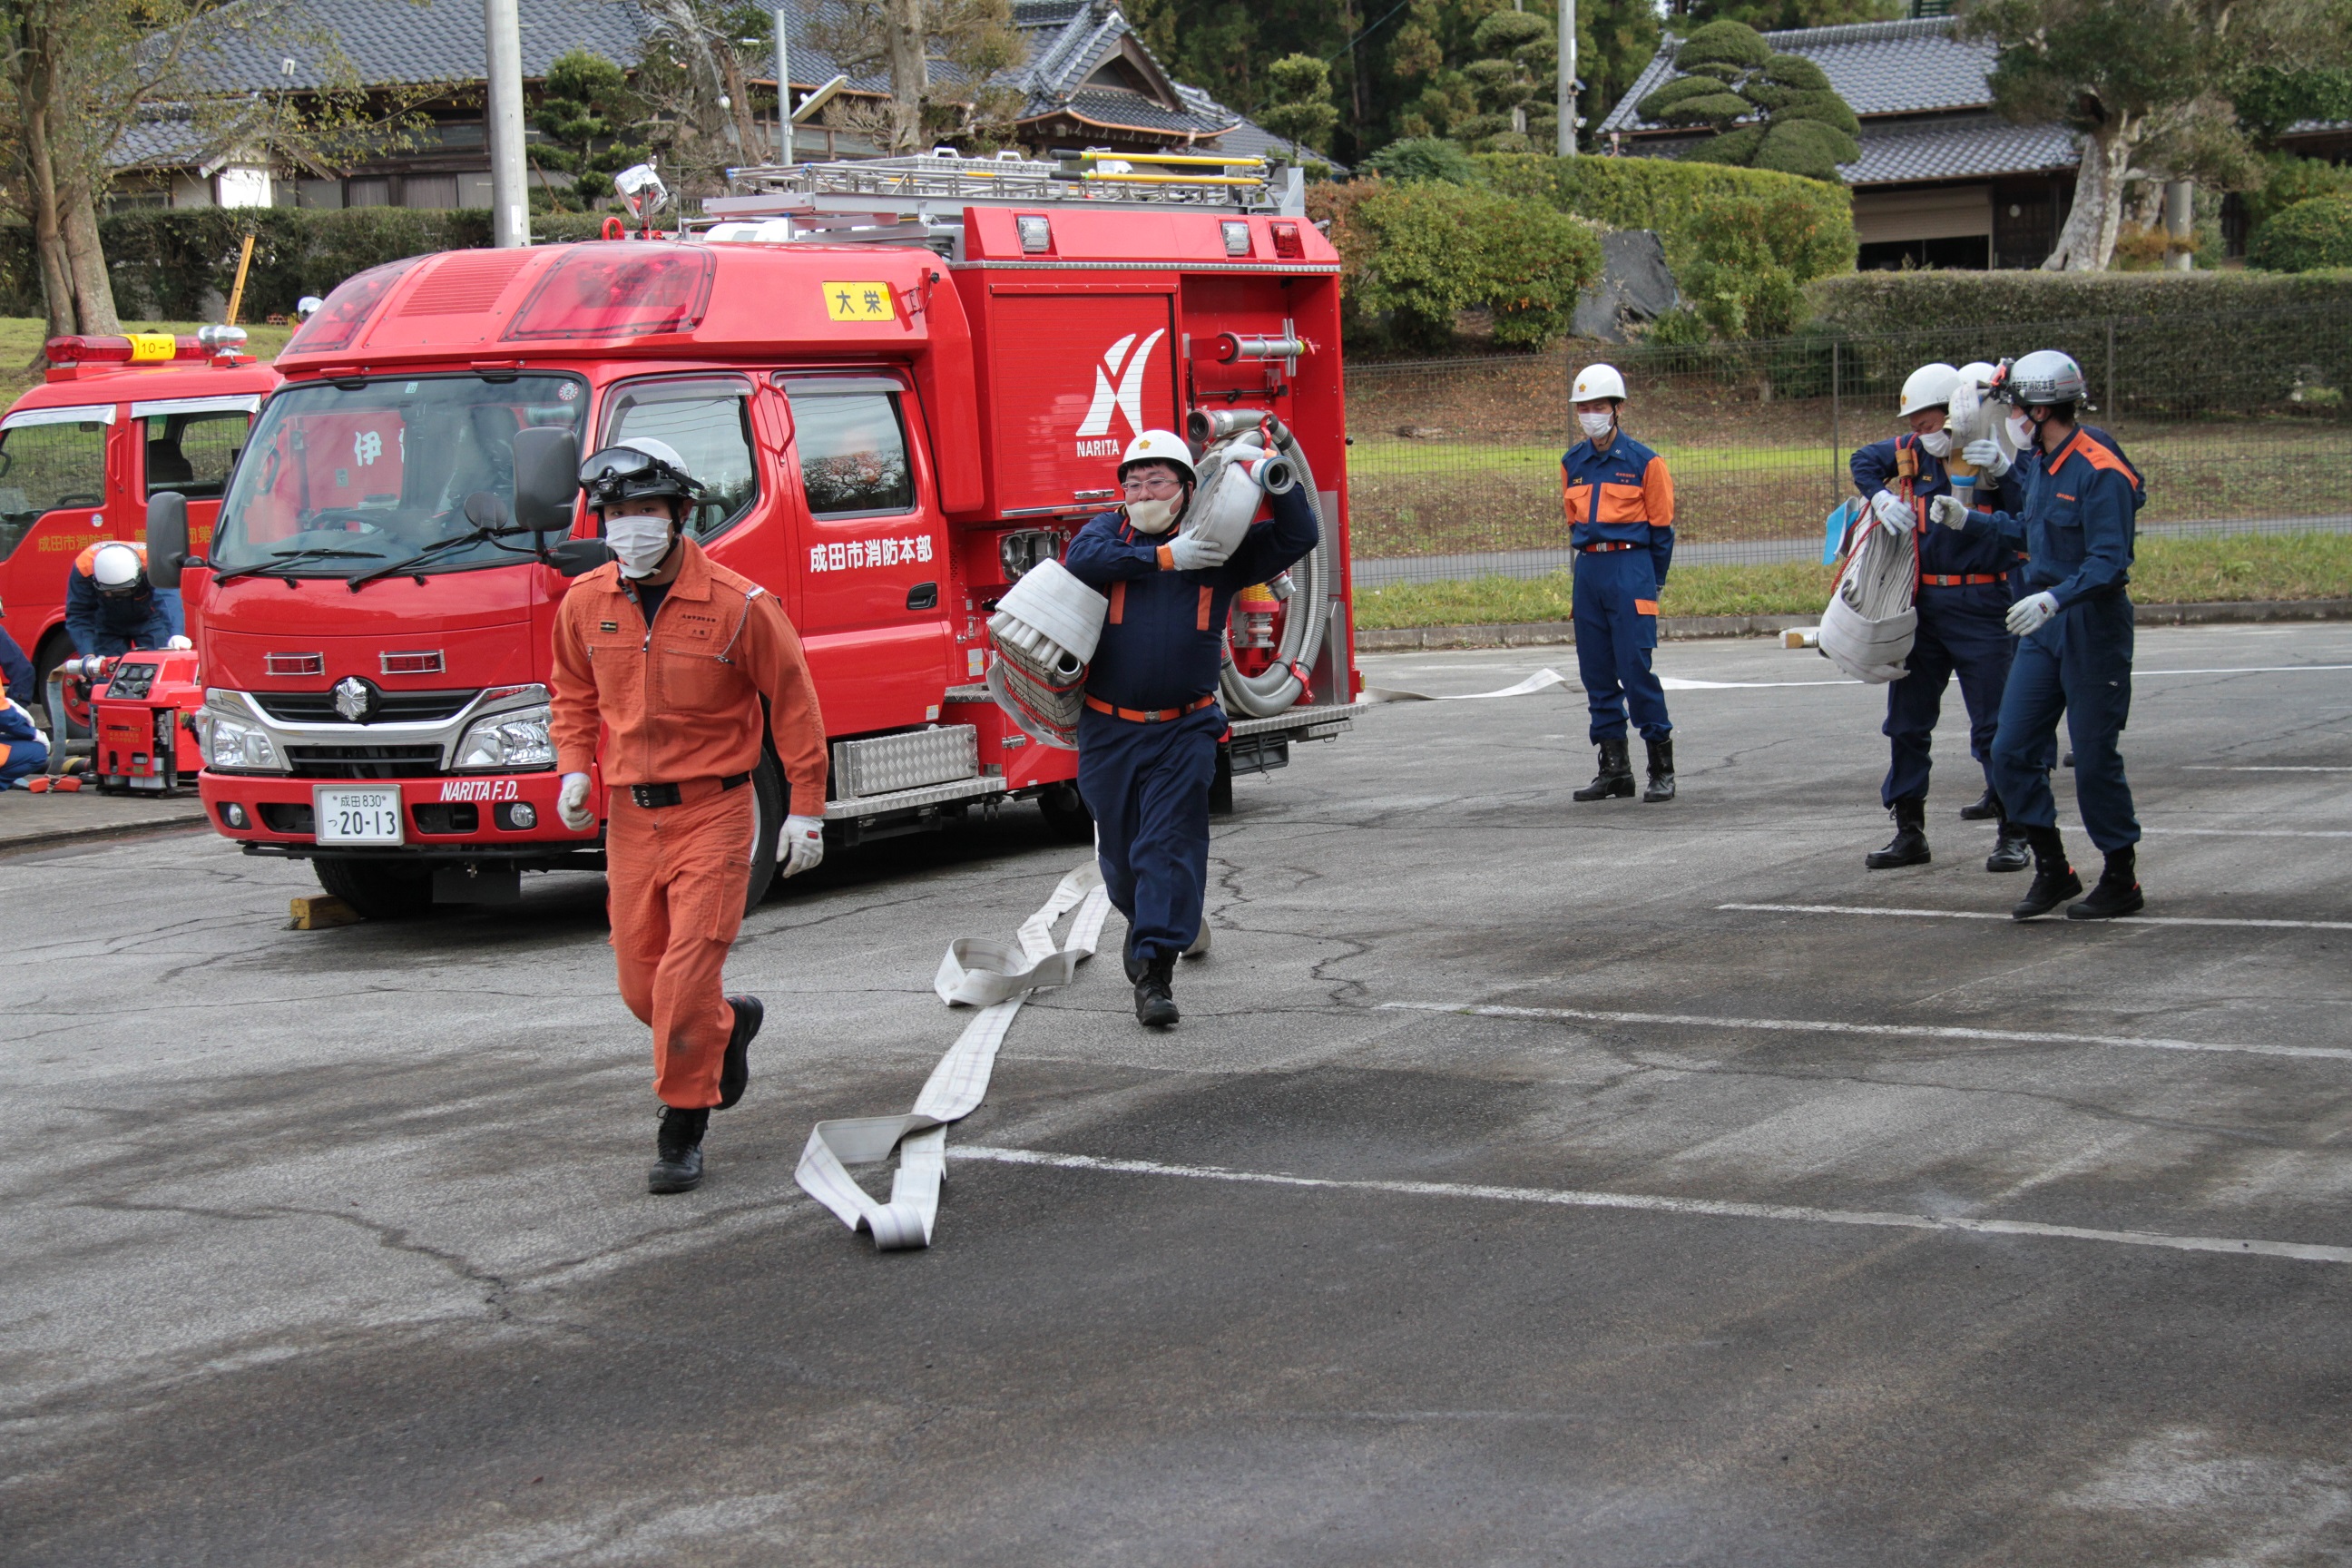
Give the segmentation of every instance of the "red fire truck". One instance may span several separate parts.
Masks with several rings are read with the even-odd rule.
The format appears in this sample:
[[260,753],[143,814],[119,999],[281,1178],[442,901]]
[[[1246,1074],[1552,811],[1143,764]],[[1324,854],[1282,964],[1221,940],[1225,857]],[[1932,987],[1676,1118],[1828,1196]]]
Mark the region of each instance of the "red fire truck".
[[[847,846],[1031,798],[1074,837],[1089,834],[1070,752],[1034,742],[988,699],[986,622],[999,595],[1113,500],[1118,455],[1141,428],[1263,426],[1283,436],[1319,500],[1324,545],[1235,613],[1225,685],[1231,770],[1281,766],[1292,742],[1339,733],[1358,687],[1349,627],[1338,256],[1274,180],[1177,163],[1154,169],[933,156],[743,172],[697,233],[423,257],[363,271],[340,286],[276,363],[287,382],[267,403],[235,475],[209,550],[185,563],[207,681],[202,796],[218,829],[254,854],[310,858],[322,886],[374,917],[518,898],[521,870],[600,867],[601,831],[563,827],[547,731],[551,617],[571,577],[606,556],[572,490],[579,454],[635,436],[667,441],[712,489],[688,523],[715,558],[774,591],[803,640],[833,742],[827,833]],[[782,801],[772,757],[759,772],[755,902],[767,889]],[[149,522],[157,571],[172,576],[177,525],[167,497]]]
[[148,498],[167,490],[185,496],[192,542],[202,550],[255,410],[279,381],[277,373],[242,352],[246,335],[238,329],[208,328],[194,336],[58,337],[48,342],[47,380],[23,395],[0,420],[0,604],[6,629],[34,661],[38,690],[47,693],[53,670],[74,654],[63,622],[68,571],[79,554],[94,542],[144,540]]

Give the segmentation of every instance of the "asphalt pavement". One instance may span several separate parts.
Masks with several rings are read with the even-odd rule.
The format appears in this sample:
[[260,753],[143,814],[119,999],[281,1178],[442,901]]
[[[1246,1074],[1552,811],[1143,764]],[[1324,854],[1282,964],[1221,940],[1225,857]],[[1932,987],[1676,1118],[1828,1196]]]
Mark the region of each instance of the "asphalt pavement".
[[[1382,707],[1238,795],[1215,836],[1213,957],[1179,972],[1180,1028],[1142,1033],[1110,956],[1018,1016],[984,1107],[949,1132],[950,1186],[930,1250],[878,1256],[795,1188],[793,1167],[814,1119],[903,1110],[962,1023],[929,989],[950,938],[1007,934],[1085,851],[1050,840],[1034,813],[836,857],[750,918],[729,978],[769,1002],[748,1099],[714,1119],[700,1192],[646,1196],[653,1126],[646,1038],[615,1000],[595,878],[537,878],[520,908],[313,931],[285,929],[308,873],[187,831],[0,855],[6,1140],[0,1155],[0,1563],[61,1564],[1475,1563],[1827,1565],[2310,1564],[2352,1561],[2352,626],[2202,627],[2143,633],[2126,759],[2144,821],[2145,921],[2009,922],[2023,878],[1988,876],[1955,692],[1930,810],[1933,866],[1865,874],[1861,856],[1883,842],[1881,694],[1769,643],[1668,646],[1683,798],[1571,805],[1592,764],[1577,692]],[[1507,686],[1566,650],[1414,655],[1367,662],[1373,684],[1464,694]]]

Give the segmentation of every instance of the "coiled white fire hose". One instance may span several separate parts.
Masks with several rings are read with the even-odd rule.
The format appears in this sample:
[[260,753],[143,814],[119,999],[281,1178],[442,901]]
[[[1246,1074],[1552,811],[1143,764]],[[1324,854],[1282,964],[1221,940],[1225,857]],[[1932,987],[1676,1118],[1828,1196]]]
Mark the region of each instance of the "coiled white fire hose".
[[1294,707],[1307,690],[1300,672],[1310,668],[1322,650],[1332,585],[1331,552],[1311,464],[1286,425],[1265,411],[1236,408],[1218,411],[1196,410],[1188,417],[1187,433],[1196,443],[1211,445],[1238,439],[1248,441],[1262,426],[1281,456],[1289,462],[1318,521],[1318,544],[1289,570],[1295,585],[1274,662],[1258,676],[1244,676],[1227,657],[1220,679],[1221,700],[1230,717],[1272,717]]
[[[997,1053],[1018,1011],[1032,991],[1069,984],[1078,964],[1093,954],[1110,905],[1093,857],[1063,877],[1049,900],[1020,926],[1016,943],[965,937],[951,943],[935,978],[934,990],[949,1005],[982,1008],[931,1074],[908,1114],[820,1121],[812,1131],[795,1173],[798,1184],[853,1230],[868,1229],[878,1251],[929,1246],[945,1169],[945,1128],[975,1110],[984,1100]],[[877,1203],[851,1177],[847,1166],[886,1161],[895,1149],[900,1156],[888,1203]],[[1056,946],[1052,928],[1074,910],[1066,941]]]
[[992,663],[986,679],[992,698],[1024,731],[1044,743],[1066,750],[1076,750],[1076,730],[1082,709],[1087,664],[1096,649],[1108,612],[1108,598],[1088,587],[1057,561],[1047,559],[1028,570],[999,601],[987,626],[998,656]]
[[1917,581],[1916,531],[1890,533],[1870,517],[1822,617],[1818,637],[1820,648],[1848,675],[1874,685],[1901,679],[1908,673],[1905,664],[1915,642],[1917,620],[1914,599]]

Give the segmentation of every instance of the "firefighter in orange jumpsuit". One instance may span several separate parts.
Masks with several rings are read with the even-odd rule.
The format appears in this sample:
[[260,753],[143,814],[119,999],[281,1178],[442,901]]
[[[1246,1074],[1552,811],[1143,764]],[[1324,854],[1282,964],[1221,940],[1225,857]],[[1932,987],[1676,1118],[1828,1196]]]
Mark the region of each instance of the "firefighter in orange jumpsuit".
[[760,763],[763,733],[772,739],[790,791],[790,812],[777,849],[780,871],[788,878],[821,862],[827,758],[818,703],[798,637],[772,594],[713,562],[682,527],[703,489],[667,444],[645,438],[594,453],[582,467],[582,483],[617,559],[578,578],[560,606],[553,634],[552,730],[563,778],[558,813],[575,832],[593,827],[589,771],[604,730],[610,934],[624,1002],[654,1033],[655,1086],[662,1109],[649,1192],[688,1192],[703,1178],[702,1140],[711,1109],[735,1105],[749,1083],[748,1047],[764,1016],[757,997],[723,994],[722,967],[744,913],[757,817],[751,773]]

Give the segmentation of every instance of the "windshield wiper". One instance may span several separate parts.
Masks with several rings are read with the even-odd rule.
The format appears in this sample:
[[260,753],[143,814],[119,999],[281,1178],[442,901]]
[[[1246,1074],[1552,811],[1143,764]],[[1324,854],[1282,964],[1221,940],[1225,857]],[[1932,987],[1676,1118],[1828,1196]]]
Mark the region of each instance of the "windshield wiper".
[[380,558],[383,552],[374,551],[353,551],[330,547],[314,547],[298,551],[277,553],[264,561],[239,566],[216,574],[215,584],[226,583],[240,576],[277,572],[303,562],[332,558],[362,559]]
[[365,584],[389,576],[403,574],[445,552],[492,538],[491,530],[477,529],[467,533],[436,542],[405,560],[355,575],[349,580],[351,590],[355,594]]

